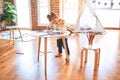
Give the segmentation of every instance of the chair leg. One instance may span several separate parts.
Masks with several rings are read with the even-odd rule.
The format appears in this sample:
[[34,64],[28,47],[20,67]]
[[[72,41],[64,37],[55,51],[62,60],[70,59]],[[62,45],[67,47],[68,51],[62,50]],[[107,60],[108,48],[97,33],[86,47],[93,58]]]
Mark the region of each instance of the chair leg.
[[85,61],[83,62],[87,63],[88,51],[88,49],[84,49],[85,51]]
[[100,58],[100,48],[96,50],[95,51],[95,61],[94,66],[94,70],[97,70],[99,68]]
[[100,52],[101,52],[99,47],[98,52],[98,65],[99,67],[100,59]]
[[97,65],[98,67],[97,63],[98,65],[98,57],[97,50],[95,50],[95,54],[94,65],[94,70],[97,70]]
[[83,66],[83,59],[84,49],[82,49],[81,52],[81,57],[80,64],[80,68],[84,67]]

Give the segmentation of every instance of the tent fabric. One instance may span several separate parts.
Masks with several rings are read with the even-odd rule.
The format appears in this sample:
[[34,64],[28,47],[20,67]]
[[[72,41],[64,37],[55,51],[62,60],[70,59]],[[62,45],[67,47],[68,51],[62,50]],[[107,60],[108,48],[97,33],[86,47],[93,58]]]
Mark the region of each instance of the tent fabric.
[[78,18],[76,23],[75,30],[76,31],[78,32],[78,30],[81,31],[85,30],[84,31],[86,30],[87,31],[92,31],[101,33],[105,33],[105,31],[102,24],[101,23],[98,17],[97,16],[97,15],[94,9],[93,8],[93,7],[89,0],[83,0],[83,3],[81,9],[80,7]]

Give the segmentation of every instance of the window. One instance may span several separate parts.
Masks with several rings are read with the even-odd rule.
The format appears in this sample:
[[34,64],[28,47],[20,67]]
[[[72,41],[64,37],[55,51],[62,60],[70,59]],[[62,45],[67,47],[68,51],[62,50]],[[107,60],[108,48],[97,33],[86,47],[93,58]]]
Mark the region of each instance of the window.
[[[31,9],[29,0],[15,0],[16,4],[17,14],[17,24],[19,27],[26,28],[31,28],[31,16],[30,11]],[[24,12],[24,16],[23,14]]]
[[61,12],[60,16],[65,19],[67,24],[76,24],[76,22],[78,15],[78,0],[73,0],[75,1],[71,0],[59,0],[62,1],[60,6],[62,6],[60,12]]
[[50,1],[48,0],[38,0],[38,25],[41,26],[39,25],[44,25],[48,24],[48,20],[47,17],[46,17],[49,12],[50,4],[49,5]]

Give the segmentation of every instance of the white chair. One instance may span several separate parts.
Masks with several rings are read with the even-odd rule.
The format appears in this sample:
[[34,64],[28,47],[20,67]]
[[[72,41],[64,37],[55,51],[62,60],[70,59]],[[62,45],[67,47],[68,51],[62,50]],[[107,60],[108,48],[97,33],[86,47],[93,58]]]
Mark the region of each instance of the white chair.
[[100,62],[100,48],[96,47],[92,47],[86,46],[88,47],[82,47],[81,53],[80,64],[80,68],[83,68],[83,64],[86,63],[87,63],[88,53],[89,49],[90,50],[94,51],[95,56],[94,57],[94,70],[98,70],[98,69]]

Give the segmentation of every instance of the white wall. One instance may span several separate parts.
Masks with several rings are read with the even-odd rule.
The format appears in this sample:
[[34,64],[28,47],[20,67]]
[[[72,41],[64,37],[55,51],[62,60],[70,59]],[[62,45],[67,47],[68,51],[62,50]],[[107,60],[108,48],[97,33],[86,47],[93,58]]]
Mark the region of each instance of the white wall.
[[114,28],[112,27],[116,28],[120,28],[120,10],[96,10],[97,15],[103,26],[107,28],[107,27],[111,27]]

